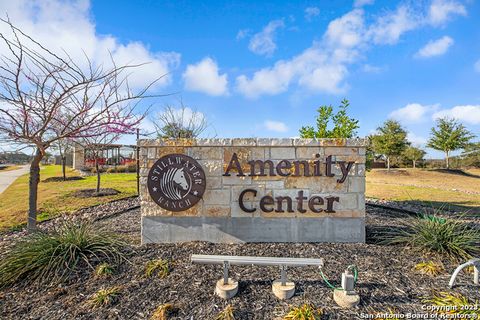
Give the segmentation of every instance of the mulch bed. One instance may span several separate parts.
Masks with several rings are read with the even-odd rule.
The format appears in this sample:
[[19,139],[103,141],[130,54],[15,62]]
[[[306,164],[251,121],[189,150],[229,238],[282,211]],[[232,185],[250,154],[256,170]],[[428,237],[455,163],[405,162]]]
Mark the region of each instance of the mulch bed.
[[101,188],[99,192],[98,193],[96,189],[84,189],[73,192],[73,196],[80,198],[100,197],[116,195],[120,193],[118,190],[110,188]]
[[[434,278],[413,273],[412,267],[426,258],[397,246],[386,246],[375,244],[376,235],[386,228],[401,225],[401,220],[409,216],[384,209],[367,207],[367,244],[289,243],[213,244],[202,242],[194,242],[179,244],[153,244],[126,249],[130,263],[122,263],[110,279],[95,278],[87,268],[63,285],[48,287],[37,285],[8,288],[0,291],[0,319],[148,319],[158,305],[171,302],[179,309],[171,319],[214,319],[217,313],[228,304],[234,306],[236,319],[271,319],[282,318],[290,307],[308,302],[324,309],[326,319],[359,319],[361,313],[386,311],[392,308],[399,312],[422,313],[423,298],[430,297],[434,291],[447,291],[450,274],[456,266],[447,260],[443,261],[447,272]],[[338,286],[341,273],[349,264],[356,264],[359,269],[359,278],[356,288],[362,297],[360,306],[351,310],[340,309],[333,300],[332,291],[323,281],[318,270],[314,267],[293,268],[288,271],[288,277],[296,283],[296,294],[291,300],[279,301],[271,291],[272,280],[279,278],[280,272],[276,267],[242,266],[232,266],[230,276],[241,281],[238,295],[227,302],[213,295],[215,282],[222,276],[221,266],[190,264],[189,257],[193,254],[217,254],[325,258],[324,273]],[[139,210],[135,209],[94,222],[101,228],[124,235],[134,243],[139,244],[140,222]],[[120,286],[123,292],[112,306],[93,309],[86,302],[99,288]],[[169,259],[173,265],[171,272],[164,280],[154,276],[150,278],[144,277],[144,266],[150,259]],[[457,280],[458,284],[453,291],[461,293],[472,300],[480,299],[480,290],[472,284],[473,274],[462,274]]]

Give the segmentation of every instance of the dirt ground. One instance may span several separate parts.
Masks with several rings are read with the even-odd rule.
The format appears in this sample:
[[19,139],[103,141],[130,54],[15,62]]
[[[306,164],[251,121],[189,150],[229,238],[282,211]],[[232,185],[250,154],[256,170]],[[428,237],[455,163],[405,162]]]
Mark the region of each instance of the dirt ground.
[[[179,244],[155,244],[139,247],[140,217],[138,208],[95,222],[100,228],[122,234],[132,242],[132,247],[126,250],[129,261],[117,266],[114,276],[106,279],[97,279],[87,267],[63,285],[50,287],[36,285],[28,287],[21,286],[0,290],[0,319],[148,319],[158,305],[171,302],[178,310],[170,319],[215,319],[216,314],[228,304],[234,306],[236,319],[281,319],[291,306],[296,306],[307,302],[324,309],[324,319],[361,319],[363,314],[392,310],[405,313],[422,313],[423,300],[432,296],[432,292],[447,291],[449,277],[455,266],[447,260],[443,261],[446,271],[435,278],[418,274],[412,270],[413,265],[426,259],[396,246],[375,245],[376,234],[389,226],[396,226],[406,216],[400,213],[378,208],[367,207],[367,244],[266,243],[260,244],[213,244],[202,242],[195,242]],[[279,278],[280,271],[275,267],[231,266],[231,277],[239,280],[240,286],[238,295],[227,302],[213,295],[215,282],[222,276],[221,266],[191,264],[190,254],[215,254],[325,258],[324,274],[338,286],[341,273],[349,264],[356,264],[360,270],[356,289],[362,298],[358,308],[347,310],[337,307],[332,296],[332,290],[324,283],[317,268],[313,267],[291,268],[288,272],[288,278],[296,283],[296,294],[291,300],[279,301],[270,290],[272,281]],[[109,307],[93,308],[87,303],[88,298],[99,289],[120,286],[121,293],[116,301]],[[145,265],[150,259],[168,259],[173,266],[167,278],[145,277],[144,272]],[[480,300],[480,291],[472,283],[473,275],[464,273],[457,279],[458,285],[453,290],[473,300]]]

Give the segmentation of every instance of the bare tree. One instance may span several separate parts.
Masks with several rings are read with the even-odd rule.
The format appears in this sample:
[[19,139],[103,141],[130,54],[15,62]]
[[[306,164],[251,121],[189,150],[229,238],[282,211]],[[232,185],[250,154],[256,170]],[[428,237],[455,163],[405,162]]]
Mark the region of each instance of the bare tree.
[[174,139],[185,138],[193,138],[197,137],[207,129],[208,125],[207,121],[203,113],[191,109],[183,105],[183,102],[180,108],[176,109],[171,106],[166,106],[163,112],[159,113],[153,121],[154,125],[155,125],[158,137],[163,138],[170,138]]
[[147,91],[159,78],[137,92],[131,90],[127,81],[130,70],[141,65],[116,66],[112,58],[112,67],[95,66],[86,56],[86,67],[82,68],[65,53],[61,56],[53,52],[6,20],[0,18],[0,22],[10,26],[11,35],[0,33],[0,44],[4,44],[6,53],[0,59],[0,136],[11,144],[28,145],[34,147],[34,156],[31,162],[29,188],[29,208],[27,226],[30,231],[36,229],[37,191],[40,178],[40,162],[45,155],[48,148],[61,139],[76,139],[94,136],[99,130],[115,133],[131,131],[136,127],[143,116],[136,115],[135,109],[141,99],[160,95],[146,95]]
[[120,138],[120,133],[115,133],[101,130],[97,130],[96,134],[86,137],[84,137],[76,141],[80,145],[84,148],[85,152],[88,152],[90,157],[93,157],[96,173],[97,178],[96,191],[97,195],[101,190],[100,186],[101,184],[101,170],[99,160],[100,156],[104,150],[108,146]]

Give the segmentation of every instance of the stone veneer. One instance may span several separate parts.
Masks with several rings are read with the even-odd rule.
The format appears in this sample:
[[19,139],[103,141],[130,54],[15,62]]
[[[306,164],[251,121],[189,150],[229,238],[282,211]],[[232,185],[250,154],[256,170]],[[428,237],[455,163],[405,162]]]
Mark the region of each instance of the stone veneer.
[[[367,140],[363,139],[311,139],[236,138],[226,139],[140,140],[140,193],[142,220],[142,242],[173,242],[199,240],[218,242],[360,242],[365,242],[365,153]],[[193,207],[185,211],[173,212],[161,208],[151,198],[147,189],[147,180],[148,170],[158,158],[171,153],[182,153],[194,158],[201,164],[206,175],[206,190],[202,200]],[[248,176],[249,168],[245,168],[246,177],[238,177],[233,170],[231,176],[222,176],[233,153],[237,153],[239,160],[243,164],[250,160],[271,160],[276,163],[280,160],[315,160],[315,155],[320,154],[320,160],[324,162],[327,156],[332,155],[332,161],[354,161],[355,163],[344,183],[337,183],[337,178],[341,178],[341,170],[336,163],[333,168],[334,177],[319,176],[315,177]],[[296,197],[299,190],[303,190],[306,197],[318,195],[323,197],[338,196],[340,200],[334,205],[335,213],[314,213],[309,210],[305,213],[296,212],[296,201],[293,201],[294,213],[260,212],[259,201],[263,195]],[[256,205],[257,209],[254,213],[248,213],[241,210],[238,202],[239,193],[246,188],[256,189],[258,193],[255,199],[246,199],[246,206]]]

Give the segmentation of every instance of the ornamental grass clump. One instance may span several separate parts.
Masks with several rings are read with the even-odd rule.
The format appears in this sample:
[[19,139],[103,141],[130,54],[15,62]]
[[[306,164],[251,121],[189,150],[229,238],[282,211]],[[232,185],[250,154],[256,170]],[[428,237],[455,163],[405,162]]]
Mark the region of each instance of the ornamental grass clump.
[[150,318],[150,320],[167,320],[172,313],[174,313],[175,309],[174,305],[170,303],[166,303],[158,306],[153,313]]
[[219,312],[216,317],[215,320],[235,320],[234,313],[235,309],[230,305],[227,305],[224,309]]
[[170,269],[170,268],[168,260],[160,259],[154,259],[156,260],[152,260],[148,261],[145,267],[145,276],[147,277],[151,277],[156,272],[159,278],[164,278],[169,275]]
[[111,305],[113,302],[117,300],[121,292],[121,288],[119,287],[114,287],[110,288],[104,288],[99,290],[90,297],[87,301],[91,306],[95,308],[105,306]]
[[97,277],[108,277],[114,274],[114,270],[113,266],[108,263],[105,262],[100,264],[95,268],[95,272],[94,272]]
[[320,308],[315,308],[312,304],[306,303],[300,306],[291,308],[290,310],[284,318],[284,320],[320,320],[323,313],[323,310]]
[[408,219],[404,222],[404,228],[394,230],[385,236],[384,242],[388,244],[402,244],[408,246],[412,249],[427,253],[434,253],[447,256],[455,261],[467,259],[480,253],[480,230],[473,228],[467,223],[460,220],[448,218],[443,218],[433,215],[423,215],[416,218]]
[[415,265],[413,269],[417,272],[421,274],[423,274],[431,276],[436,276],[444,272],[444,268],[442,264],[432,261],[427,261],[425,262],[421,262]]
[[[458,293],[438,292],[434,293],[433,297],[428,299],[424,299],[423,302],[429,304],[433,305],[438,307],[437,312],[442,314],[459,315],[472,315],[472,317],[462,317],[464,318],[477,319],[480,315],[480,307],[477,301],[472,301],[462,295]],[[451,319],[456,318],[454,317],[450,317]]]
[[2,258],[0,262],[0,287],[8,286],[20,281],[32,282],[34,281],[55,283],[63,280],[68,276],[82,268],[94,269],[93,265],[100,260],[121,261],[124,257],[120,249],[126,244],[117,237],[99,230],[84,222],[77,223],[65,222],[56,230],[47,232],[39,231],[16,243]]

